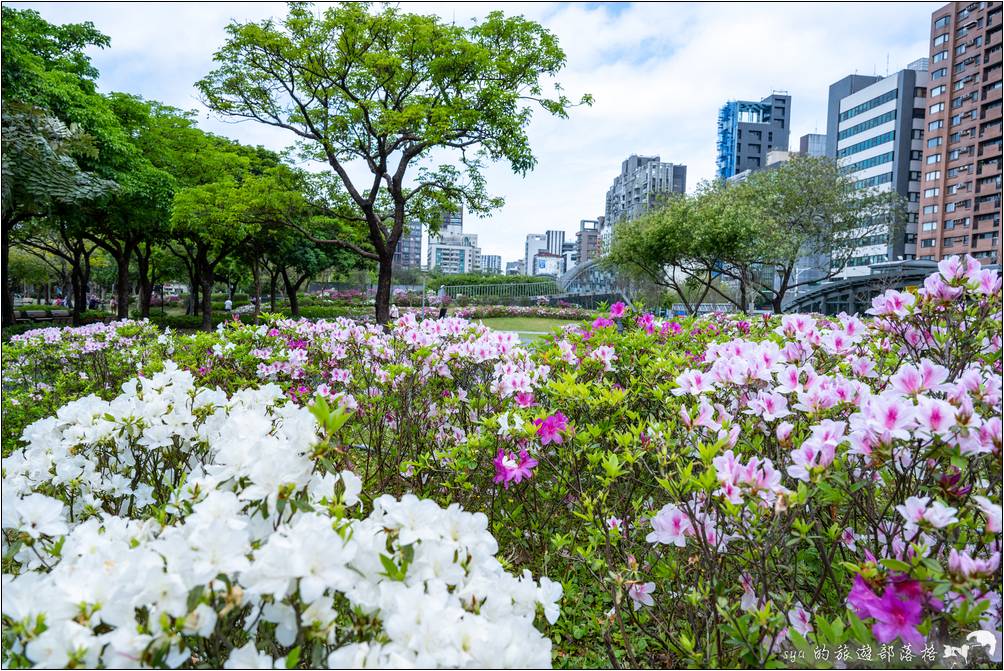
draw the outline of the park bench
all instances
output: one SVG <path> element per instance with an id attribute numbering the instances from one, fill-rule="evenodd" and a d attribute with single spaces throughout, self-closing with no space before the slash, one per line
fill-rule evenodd
<path id="1" fill-rule="evenodd" d="M 52 321 L 52 317 L 48 311 L 42 310 L 21 310 L 20 312 L 21 318 L 16 321 L 29 322 L 37 322 Z"/>
<path id="2" fill-rule="evenodd" d="M 72 319 L 72 316 L 69 310 L 62 309 L 60 310 L 52 310 L 50 313 L 52 320 L 56 323 L 64 323 L 62 324 L 70 323 Z"/>

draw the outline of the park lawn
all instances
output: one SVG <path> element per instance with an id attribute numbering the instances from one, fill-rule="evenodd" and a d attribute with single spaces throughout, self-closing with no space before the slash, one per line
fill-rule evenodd
<path id="1" fill-rule="evenodd" d="M 554 329 L 576 322 L 571 320 L 533 317 L 496 317 L 479 320 L 492 329 L 503 331 L 512 331 L 532 337 L 524 339 L 534 339 L 550 332 Z"/>

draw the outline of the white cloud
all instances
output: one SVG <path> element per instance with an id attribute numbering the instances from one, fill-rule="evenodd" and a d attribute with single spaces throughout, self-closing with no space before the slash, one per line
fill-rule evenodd
<path id="1" fill-rule="evenodd" d="M 401 3 L 407 11 L 436 14 L 462 24 L 495 8 L 537 20 L 556 33 L 569 61 L 559 80 L 570 95 L 594 94 L 594 107 L 573 109 L 567 121 L 538 114 L 529 130 L 539 165 L 524 180 L 501 164 L 488 170 L 490 190 L 504 196 L 508 204 L 486 220 L 469 219 L 465 227 L 479 234 L 484 253 L 499 253 L 506 260 L 521 258 L 525 234 L 557 228 L 574 233 L 580 220 L 602 214 L 605 194 L 623 159 L 632 153 L 653 154 L 688 167 L 688 189 L 713 175 L 717 109 L 728 99 L 758 99 L 779 88 L 792 94 L 792 147 L 804 133 L 825 132 L 828 85 L 850 73 L 881 74 L 928 54 L 930 15 L 943 3 L 734 3 L 712 4 L 650 3 L 615 5 L 568 3 Z M 186 109 L 199 109 L 204 129 L 279 149 L 292 142 L 288 133 L 251 123 L 230 124 L 209 116 L 198 102 L 193 83 L 212 69 L 212 54 L 224 39 L 228 20 L 256 20 L 285 13 L 281 3 L 14 3 L 18 7 L 34 7 L 49 21 L 59 23 L 89 20 L 112 38 L 112 48 L 94 53 L 102 89 L 129 91 Z"/>

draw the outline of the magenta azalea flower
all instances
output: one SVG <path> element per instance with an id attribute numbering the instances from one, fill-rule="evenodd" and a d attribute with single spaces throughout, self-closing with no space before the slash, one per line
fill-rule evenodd
<path id="1" fill-rule="evenodd" d="M 535 405 L 534 393 L 522 391 L 516 394 L 515 398 L 518 405 L 524 408 Z"/>
<path id="2" fill-rule="evenodd" d="M 537 419 L 533 421 L 537 428 L 537 433 L 542 445 L 546 445 L 552 442 L 558 444 L 563 442 L 562 433 L 567 429 L 567 418 L 560 412 L 543 419 Z"/>
<path id="3" fill-rule="evenodd" d="M 529 479 L 532 475 L 533 468 L 537 465 L 538 461 L 529 456 L 527 450 L 521 450 L 517 459 L 513 454 L 500 449 L 494 461 L 496 474 L 493 481 L 497 484 L 503 484 L 507 490 L 511 482 L 519 483 L 524 479 Z"/>
<path id="4" fill-rule="evenodd" d="M 625 313 L 625 304 L 622 302 L 616 302 L 610 306 L 610 316 L 613 318 L 618 318 L 622 317 Z"/>
<path id="5" fill-rule="evenodd" d="M 887 586 L 881 598 L 877 596 L 859 574 L 847 598 L 848 605 L 852 607 L 859 618 L 871 618 L 875 620 L 871 630 L 878 641 L 886 645 L 898 638 L 903 642 L 919 648 L 924 647 L 925 640 L 916 627 L 922 621 L 923 601 L 921 586 L 916 581 L 910 580 L 895 582 Z"/>
<path id="6" fill-rule="evenodd" d="M 614 322 L 612 320 L 602 317 L 598 317 L 592 324 L 593 328 L 599 329 L 614 325 Z"/>

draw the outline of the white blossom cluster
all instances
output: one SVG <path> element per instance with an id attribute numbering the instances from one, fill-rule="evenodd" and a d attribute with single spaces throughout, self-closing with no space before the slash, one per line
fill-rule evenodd
<path id="1" fill-rule="evenodd" d="M 221 390 L 196 389 L 191 375 L 169 364 L 163 373 L 124 384 L 123 394 L 108 402 L 87 396 L 25 430 L 26 447 L 3 461 L 3 666 L 284 668 L 288 666 L 550 667 L 551 642 L 533 626 L 539 606 L 549 623 L 557 620 L 561 586 L 544 577 L 512 576 L 495 557 L 498 548 L 485 516 L 410 496 L 376 498 L 370 516 L 359 519 L 361 482 L 351 471 L 325 472 L 316 456 L 319 440 L 312 412 L 285 402 L 277 386 L 241 391 L 228 398 Z"/>

